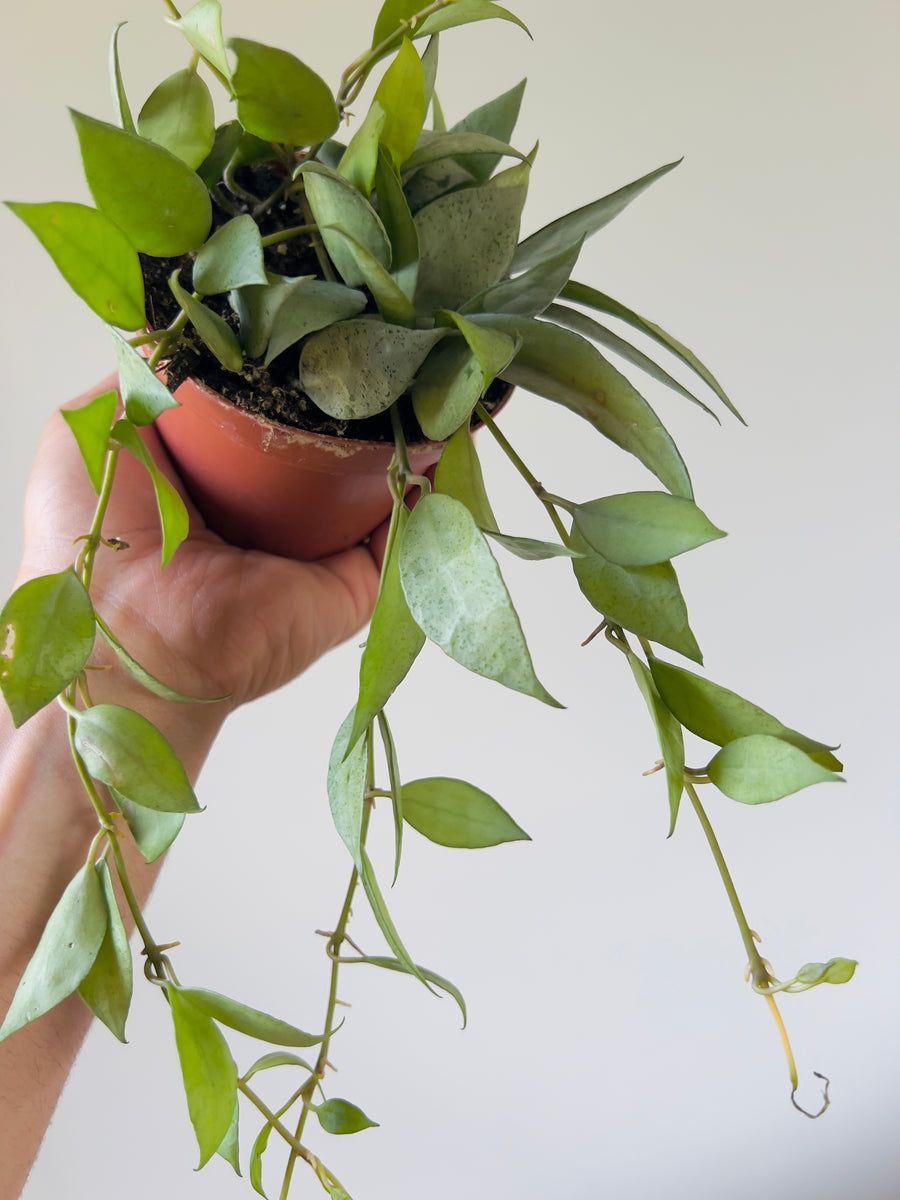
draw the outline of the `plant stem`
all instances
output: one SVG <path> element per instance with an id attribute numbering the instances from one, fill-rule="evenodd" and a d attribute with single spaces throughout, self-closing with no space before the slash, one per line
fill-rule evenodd
<path id="1" fill-rule="evenodd" d="M 276 245 L 281 242 L 297 236 L 318 231 L 318 226 L 315 224 L 303 224 L 271 234 L 261 238 L 261 244 L 264 248 L 272 245 Z"/>
<path id="2" fill-rule="evenodd" d="M 553 503 L 547 499 L 548 495 L 542 485 L 528 468 L 499 428 L 481 401 L 475 405 L 475 413 L 492 435 L 508 458 L 544 506 L 563 544 L 569 546 L 569 535 Z"/>
<path id="3" fill-rule="evenodd" d="M 408 18 L 399 22 L 396 29 L 380 43 L 357 57 L 346 69 L 341 77 L 341 84 L 335 98 L 339 113 L 343 118 L 345 108 L 359 94 L 372 68 L 406 33 L 429 16 L 450 4 L 455 0 L 433 0 L 433 2 Z"/>

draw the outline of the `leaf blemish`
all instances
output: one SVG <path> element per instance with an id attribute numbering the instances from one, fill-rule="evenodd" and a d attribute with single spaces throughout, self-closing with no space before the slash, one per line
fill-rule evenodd
<path id="1" fill-rule="evenodd" d="M 0 651 L 0 659 L 7 661 L 11 661 L 14 656 L 15 634 L 15 628 L 10 622 L 5 627 L 3 645 Z"/>

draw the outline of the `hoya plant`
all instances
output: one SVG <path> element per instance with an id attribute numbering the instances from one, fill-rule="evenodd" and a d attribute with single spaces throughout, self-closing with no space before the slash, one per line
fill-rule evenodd
<path id="1" fill-rule="evenodd" d="M 512 144 L 524 82 L 450 123 L 436 90 L 439 38 L 454 27 L 492 19 L 525 29 L 515 14 L 487 0 L 387 0 L 335 90 L 289 51 L 223 33 L 219 0 L 200 0 L 183 15 L 167 0 L 168 19 L 183 41 L 181 65 L 135 110 L 120 68 L 117 29 L 110 45 L 113 121 L 72 112 L 93 207 L 64 201 L 9 205 L 45 247 L 76 294 L 109 326 L 120 386 L 65 414 L 97 496 L 96 511 L 66 570 L 24 583 L 3 607 L 0 684 L 16 727 L 55 701 L 68 728 L 74 768 L 99 824 L 88 857 L 59 900 L 0 1030 L 6 1039 L 74 993 L 123 1041 L 134 970 L 125 919 L 137 926 L 147 977 L 168 1003 L 200 1165 L 221 1154 L 263 1195 L 265 1154 L 273 1138 L 287 1146 L 280 1195 L 285 1197 L 301 1159 L 333 1198 L 349 1195 L 332 1168 L 327 1135 L 356 1133 L 376 1124 L 352 1099 L 328 1092 L 325 1065 L 338 1054 L 340 978 L 359 966 L 413 975 L 427 991 L 448 993 L 466 1016 L 461 988 L 412 957 L 389 912 L 385 885 L 400 872 L 405 826 L 446 847 L 483 848 L 528 837 L 500 802 L 471 782 L 444 777 L 407 778 L 398 757 L 389 719 L 390 701 L 428 639 L 469 672 L 558 708 L 539 678 L 494 552 L 568 560 L 599 636 L 626 661 L 658 739 L 660 788 L 673 832 L 684 800 L 708 841 L 747 956 L 749 984 L 771 1009 L 786 1051 L 793 1100 L 798 1078 L 776 996 L 851 979 L 855 964 L 844 957 L 804 965 L 784 979 L 761 956 L 699 794 L 708 785 L 741 805 L 762 805 L 841 775 L 833 747 L 805 735 L 706 675 L 672 560 L 725 535 L 696 503 L 686 463 L 637 383 L 646 376 L 708 412 L 742 419 L 716 378 L 684 344 L 577 275 L 582 245 L 678 164 L 669 163 L 521 239 L 519 228 L 538 149 Z M 387 533 L 378 599 L 361 657 L 358 690 L 333 741 L 325 789 L 336 829 L 349 854 L 346 895 L 329 933 L 322 1005 L 304 996 L 297 1014 L 269 1015 L 194 981 L 189 955 L 157 942 L 135 898 L 121 846 L 132 838 L 148 863 L 158 859 L 201 808 L 184 768 L 160 732 L 138 710 L 92 701 L 89 671 L 98 641 L 112 648 L 122 671 L 174 705 L 218 699 L 179 695 L 133 656 L 91 594 L 96 556 L 129 553 L 104 522 L 123 452 L 146 467 L 158 500 L 163 571 L 188 532 L 186 506 L 149 453 L 140 432 L 179 404 L 174 394 L 188 377 L 200 379 L 237 406 L 276 415 L 288 425 L 390 444 L 393 456 L 383 482 Z M 544 398 L 547 438 L 561 406 L 647 468 L 645 490 L 597 497 L 592 479 L 563 496 L 541 485 L 541 463 L 526 463 L 503 431 L 502 407 L 515 387 Z M 503 528 L 495 516 L 472 431 L 475 426 L 509 458 L 547 531 L 543 538 Z M 348 932 L 354 898 L 361 889 L 385 938 L 383 954 L 360 953 Z M 379 819 L 393 822 L 392 861 L 375 864 L 366 843 L 376 799 Z M 277 1067 L 286 1081 L 283 1104 L 271 1109 L 258 1093 L 256 1076 Z M 413 471 L 409 449 L 425 441 L 444 446 L 433 473 Z M 261 1043 L 255 1060 L 235 1062 L 229 1029 Z M 708 745 L 706 762 L 685 765 L 684 730 Z M 662 353 L 664 366 L 628 340 L 629 328 Z M 255 1136 L 239 1143 L 239 1119 Z"/>

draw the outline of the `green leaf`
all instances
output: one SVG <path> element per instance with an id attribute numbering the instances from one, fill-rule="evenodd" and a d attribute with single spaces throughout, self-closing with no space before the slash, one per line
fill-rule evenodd
<path id="1" fill-rule="evenodd" d="M 78 717 L 74 737 L 75 745 L 92 777 L 110 786 L 133 803 L 162 812 L 185 813 L 201 811 L 182 764 L 162 734 L 145 718 L 132 710 L 113 704 L 100 704 L 83 711 Z"/>
<path id="2" fill-rule="evenodd" d="M 230 75 L 230 68 L 227 58 L 221 24 L 221 6 L 218 0 L 199 0 L 179 19 L 169 21 L 173 26 L 179 29 L 193 48 L 197 50 L 207 63 L 227 81 Z"/>
<path id="3" fill-rule="evenodd" d="M 371 46 L 373 50 L 378 48 L 384 42 L 395 34 L 405 33 L 407 29 L 407 22 L 420 11 L 423 6 L 420 0 L 385 0 L 382 6 L 375 24 Z"/>
<path id="4" fill-rule="evenodd" d="M 463 780 L 444 778 L 425 778 L 404 785 L 402 792 L 403 816 L 410 825 L 430 840 L 442 846 L 464 848 L 483 848 L 518 840 L 530 840 L 529 836 L 491 796 Z"/>
<path id="5" fill-rule="evenodd" d="M 556 707 L 561 707 L 537 680 L 518 618 L 495 561 L 467 506 L 449 496 L 434 493 L 422 497 L 413 510 L 400 552 L 401 583 L 414 620 L 430 639 L 465 668 Z"/>
<path id="6" fill-rule="evenodd" d="M 437 315 L 441 321 L 454 325 L 463 336 L 469 348 L 476 358 L 484 376 L 487 386 L 501 373 L 514 356 L 518 348 L 517 340 L 500 331 L 477 325 L 458 313 L 443 310 Z"/>
<path id="7" fill-rule="evenodd" d="M 196 331 L 208 349 L 227 370 L 238 373 L 243 369 L 243 357 L 239 341 L 233 330 L 220 315 L 207 307 L 198 299 L 187 292 L 178 282 L 178 268 L 170 275 L 169 286 L 179 305 L 187 314 Z"/>
<path id="8" fill-rule="evenodd" d="M 401 858 L 403 830 L 402 786 L 395 742 L 385 714 L 382 710 L 378 715 L 378 724 L 387 764 L 391 796 L 394 827 L 395 858 L 394 873 L 392 884 L 396 883 L 399 872 Z"/>
<path id="9" fill-rule="evenodd" d="M 178 402 L 150 367 L 145 357 L 113 329 L 111 333 L 119 380 L 119 389 L 127 417 L 135 426 L 149 425 L 164 411 L 178 406 Z"/>
<path id="10" fill-rule="evenodd" d="M 454 125 L 451 131 L 452 134 L 471 132 L 492 137 L 503 142 L 508 142 L 514 130 L 519 114 L 526 83 L 525 79 L 496 98 L 474 110 Z M 500 161 L 500 153 L 491 154 L 470 154 L 466 152 L 457 156 L 457 161 L 480 183 L 485 182 Z"/>
<path id="11" fill-rule="evenodd" d="M 193 70 L 186 68 L 175 73 L 157 86 L 142 108 L 137 120 L 137 130 L 140 136 L 162 146 L 193 169 L 199 168 L 211 151 L 215 140 L 215 118 L 213 102 L 209 89 L 201 77 Z"/>
<path id="12" fill-rule="evenodd" d="M 131 1001 L 133 985 L 133 969 L 128 937 L 120 914 L 107 862 L 95 863 L 94 869 L 98 874 L 108 917 L 105 934 L 91 968 L 78 987 L 79 995 L 96 1017 L 103 1022 L 120 1041 L 125 1042 L 125 1024 Z"/>
<path id="13" fill-rule="evenodd" d="M 772 802 L 816 783 L 830 781 L 842 781 L 839 775 L 816 762 L 801 750 L 780 738 L 764 734 L 756 734 L 728 742 L 708 764 L 706 771 L 712 781 L 726 796 L 741 803 L 752 804 Z"/>
<path id="14" fill-rule="evenodd" d="M 104 213 L 80 204 L 61 202 L 26 204 L 9 202 L 7 206 L 29 227 L 50 255 L 63 277 L 76 294 L 102 319 L 112 325 L 129 330 L 140 329 L 145 323 L 143 278 L 137 251 L 119 227 Z"/>
<path id="15" fill-rule="evenodd" d="M 203 182 L 186 164 L 163 148 L 136 135 L 73 111 L 71 115 L 77 132 L 87 182 L 98 208 L 117 224 L 137 250 L 158 257 L 178 256 L 200 247 L 209 232 L 212 216 L 209 194 Z"/>
<path id="16" fill-rule="evenodd" d="M 376 90 L 374 100 L 380 104 L 387 116 L 379 139 L 398 170 L 413 153 L 425 119 L 426 110 L 423 67 L 418 54 L 408 39 L 404 37 L 393 60 L 385 72 Z"/>
<path id="17" fill-rule="evenodd" d="M 267 272 L 267 281 L 265 285 L 248 285 L 233 292 L 229 298 L 239 320 L 239 341 L 248 358 L 261 358 L 265 353 L 276 318 L 282 306 L 306 281 L 311 281 L 313 276 L 286 277 Z M 293 343 L 288 341 L 282 349 Z M 280 350 L 269 356 L 274 357 Z"/>
<path id="18" fill-rule="evenodd" d="M 717 529 L 691 500 L 661 492 L 635 492 L 606 497 L 576 506 L 573 513 L 574 524 L 589 545 L 610 562 L 625 566 L 647 566 L 663 562 L 725 535 L 722 530 Z"/>
<path id="19" fill-rule="evenodd" d="M 460 1010 L 463 1020 L 463 1028 L 467 1022 L 467 1012 L 463 995 L 453 983 L 425 967 L 417 964 L 416 969 L 419 973 L 419 977 L 434 985 L 449 994 L 456 1002 Z M 379 956 L 362 956 L 356 961 L 366 963 L 380 968 L 406 974 L 412 974 L 402 962 L 397 959 Z"/>
<path id="20" fill-rule="evenodd" d="M 518 246 L 511 269 L 513 273 L 523 270 L 571 245 L 577 240 L 589 237 L 607 224 L 622 212 L 632 201 L 652 184 L 678 166 L 681 159 L 665 165 L 600 199 L 560 217 L 527 238 Z"/>
<path id="21" fill-rule="evenodd" d="M 475 180 L 476 172 L 469 163 L 469 158 L 474 163 L 491 163 L 490 170 L 477 172 L 477 184 L 480 186 L 487 182 L 494 165 L 505 155 L 525 161 L 527 157 L 505 141 L 482 133 L 469 132 L 423 131 L 415 151 L 403 164 L 403 173 L 407 176 L 425 166 L 453 158 L 471 180 Z"/>
<path id="22" fill-rule="evenodd" d="M 477 525 L 484 531 L 492 533 L 497 531 L 498 526 L 485 489 L 482 471 L 472 434 L 468 427 L 461 425 L 447 441 L 435 471 L 435 490 L 453 497 L 467 507 Z"/>
<path id="23" fill-rule="evenodd" d="M 522 343 L 516 357 L 502 373 L 504 379 L 564 406 L 585 419 L 604 436 L 639 459 L 675 495 L 691 499 L 693 495 L 687 469 L 671 437 L 652 408 L 625 378 L 584 338 L 551 324 L 529 318 L 475 315 L 472 320 L 520 338 Z"/>
<path id="24" fill-rule="evenodd" d="M 311 279 L 299 281 L 303 286 L 288 290 L 273 316 L 265 361 L 266 366 L 278 355 L 304 337 L 339 321 L 343 321 L 363 311 L 367 303 L 364 293 L 338 283 Z M 242 289 L 240 296 L 244 296 L 256 289 Z"/>
<path id="25" fill-rule="evenodd" d="M 646 665 L 630 648 L 626 648 L 627 658 L 637 685 L 644 699 L 655 726 L 665 769 L 667 782 L 670 822 L 667 836 L 671 837 L 674 831 L 684 785 L 685 752 L 681 725 L 665 705 L 654 684 L 651 674 Z"/>
<path id="26" fill-rule="evenodd" d="M 218 703 L 228 698 L 224 696 L 203 698 L 194 697 L 177 691 L 155 677 L 135 659 L 129 653 L 99 616 L 95 616 L 98 629 L 106 641 L 114 651 L 120 662 L 134 679 L 155 695 L 174 702 L 190 704 Z"/>
<path id="27" fill-rule="evenodd" d="M 415 218 L 420 250 L 420 261 L 415 304 L 420 312 L 427 313 L 440 309 L 458 310 L 475 294 L 498 281 L 508 270 L 518 237 L 520 219 L 527 192 L 527 186 L 495 186 L 496 179 L 486 186 L 469 188 L 441 196 L 417 212 Z"/>
<path id="28" fill-rule="evenodd" d="M 118 53 L 118 35 L 120 30 L 126 22 L 121 22 L 114 27 L 110 42 L 109 55 L 109 69 L 113 103 L 119 124 L 123 128 L 129 131 L 134 132 L 134 124 L 127 98 L 122 77 Z"/>
<path id="29" fill-rule="evenodd" d="M 551 304 L 544 311 L 545 317 L 588 338 L 642 370 L 652 378 L 694 403 L 718 422 L 718 415 L 648 356 L 607 328 L 582 313 L 563 305 Z"/>
<path id="30" fill-rule="evenodd" d="M 237 1096 L 237 1071 L 227 1043 L 213 1020 L 197 1009 L 181 988 L 168 982 L 165 988 L 170 1004 L 177 1047 L 190 1117 L 200 1151 L 198 1168 L 205 1165 L 227 1137 L 231 1128 Z"/>
<path id="31" fill-rule="evenodd" d="M 395 523 L 388 545 L 388 553 L 382 572 L 382 582 L 360 663 L 359 694 L 349 744 L 354 746 L 363 732 L 381 711 L 396 688 L 407 674 L 425 642 L 425 636 L 411 617 L 400 580 L 399 554 L 410 512 L 402 504 L 396 511 Z"/>
<path id="32" fill-rule="evenodd" d="M 689 349 L 658 326 L 642 317 L 618 302 L 593 288 L 571 280 L 561 293 L 564 298 L 616 317 L 663 346 L 692 370 L 717 396 L 733 414 L 743 423 L 743 419 L 717 380 L 709 370 Z"/>
<path id="33" fill-rule="evenodd" d="M 354 715 L 352 711 L 340 726 L 331 749 L 327 777 L 327 791 L 332 818 L 337 831 L 348 850 L 358 871 L 362 870 L 362 844 L 361 839 L 367 771 L 366 740 L 358 740 L 351 744 L 350 737 Z"/>
<path id="34" fill-rule="evenodd" d="M 172 844 L 183 826 L 184 820 L 184 813 L 160 812 L 135 804 L 116 792 L 114 788 L 109 788 L 111 793 L 131 833 L 137 847 L 147 863 L 155 862 Z"/>
<path id="35" fill-rule="evenodd" d="M 228 44 L 237 56 L 237 64 L 232 75 L 232 84 L 237 104 L 238 117 L 245 129 L 261 139 L 298 146 L 310 145 L 328 138 L 339 126 L 339 114 L 331 91 L 323 79 L 289 52 L 244 39 L 231 39 Z"/>
<path id="36" fill-rule="evenodd" d="M 259 229 L 254 219 L 248 213 L 234 218 L 218 228 L 200 250 L 193 266 L 193 287 L 201 295 L 217 294 L 249 285 L 267 285 L 268 281 L 263 259 L 263 249 Z"/>
<path id="37" fill-rule="evenodd" d="M 576 528 L 571 537 L 571 548 L 582 552 L 583 556 L 573 559 L 573 568 L 581 590 L 594 608 L 610 621 L 641 636 L 666 646 L 698 662 L 702 662 L 702 655 L 689 625 L 686 607 L 675 572 L 669 562 L 641 567 L 625 567 L 609 562 L 591 548 Z"/>
<path id="38" fill-rule="evenodd" d="M 250 135 L 246 135 L 238 121 L 234 120 L 217 127 L 212 148 L 207 157 L 197 169 L 197 173 L 208 188 L 212 188 L 221 181 L 226 169 L 235 157 L 244 138 L 250 139 Z"/>
<path id="39" fill-rule="evenodd" d="M 239 1137 L 239 1104 L 236 1097 L 232 1121 L 227 1134 L 218 1148 L 216 1153 L 231 1165 L 236 1175 L 241 1176 L 239 1157 L 240 1152 Z"/>
<path id="40" fill-rule="evenodd" d="M 580 253 L 583 242 L 579 240 L 558 253 L 540 261 L 527 270 L 510 279 L 504 279 L 481 292 L 464 306 L 465 313 L 491 312 L 525 316 L 537 316 L 548 308 L 567 282 Z"/>
<path id="41" fill-rule="evenodd" d="M 366 116 L 352 137 L 341 159 L 337 169 L 340 176 L 355 187 L 366 200 L 373 190 L 378 156 L 379 142 L 387 115 L 376 97 L 371 104 Z"/>
<path id="42" fill-rule="evenodd" d="M 0 612 L 0 635 L 4 639 L 0 651 L 0 687 L 17 728 L 68 687 L 84 668 L 93 649 L 95 630 L 93 609 L 87 591 L 70 568 L 59 573 L 30 580 L 16 590 Z"/>
<path id="43" fill-rule="evenodd" d="M 339 1098 L 334 1098 L 324 1102 L 314 1110 L 321 1126 L 327 1132 L 337 1135 L 343 1135 L 355 1133 L 371 1127 L 377 1127 L 377 1123 L 368 1118 L 361 1109 L 347 1101 Z"/>
<path id="44" fill-rule="evenodd" d="M 453 0 L 450 4 L 433 13 L 422 22 L 417 25 L 412 35 L 415 38 L 433 35 L 453 27 L 488 19 L 502 19 L 513 23 L 520 27 L 524 32 L 529 33 L 525 24 L 511 12 L 497 4 L 479 0 Z"/>
<path id="45" fill-rule="evenodd" d="M 69 426 L 77 444 L 95 492 L 100 492 L 111 431 L 119 399 L 117 390 L 113 389 L 97 396 L 79 408 L 61 410 L 61 415 Z"/>
<path id="46" fill-rule="evenodd" d="M 75 991 L 89 972 L 99 952 L 106 930 L 108 917 L 101 882 L 92 864 L 88 862 L 70 881 L 48 920 L 37 947 L 24 972 L 0 1030 L 0 1041 L 49 1011 Z"/>
<path id="47" fill-rule="evenodd" d="M 562 544 L 518 536 L 508 535 L 482 526 L 483 532 L 509 552 L 526 561 L 541 561 L 557 557 L 566 557 L 571 558 L 580 557 L 580 552 Z"/>
<path id="48" fill-rule="evenodd" d="M 148 471 L 153 485 L 160 518 L 162 535 L 161 559 L 162 567 L 167 564 L 178 547 L 189 533 L 189 517 L 183 501 L 175 488 L 159 468 L 134 425 L 126 417 L 117 421 L 112 431 L 113 438 L 132 453 Z"/>
<path id="49" fill-rule="evenodd" d="M 665 703 L 685 728 L 705 740 L 721 746 L 736 739 L 761 734 L 778 738 L 795 746 L 830 771 L 842 771 L 842 765 L 830 751 L 835 748 L 814 740 L 788 727 L 766 711 L 729 690 L 697 674 L 653 657 L 650 666 L 654 681 Z"/>
<path id="50" fill-rule="evenodd" d="M 361 318 L 342 321 L 314 334 L 305 342 L 300 358 L 299 372 L 300 384 L 317 406 L 330 415 L 339 419 L 358 419 L 384 411 L 408 389 L 416 373 L 430 350 L 447 332 L 442 329 L 411 329 L 370 318 Z"/>
<path id="51" fill-rule="evenodd" d="M 249 1081 L 257 1072 L 285 1065 L 298 1066 L 311 1073 L 315 1070 L 308 1062 L 297 1056 L 284 1051 L 273 1051 L 256 1060 L 241 1078 L 243 1083 Z"/>
<path id="52" fill-rule="evenodd" d="M 475 355 L 462 338 L 450 338 L 433 349 L 413 382 L 412 397 L 415 416 L 426 437 L 434 441 L 443 441 L 460 429 L 468 430 L 470 414 L 486 390 L 487 382 Z"/>
<path id="53" fill-rule="evenodd" d="M 262 1158 L 267 1147 L 272 1127 L 268 1122 L 262 1128 L 256 1138 L 252 1147 L 249 1162 L 249 1174 L 251 1185 L 256 1192 L 264 1197 L 266 1196 L 262 1183 Z"/>
<path id="54" fill-rule="evenodd" d="M 816 962 L 806 964 L 800 969 L 792 980 L 786 982 L 780 990 L 795 992 L 805 991 L 822 983 L 837 985 L 849 982 L 855 973 L 857 961 L 844 958 L 833 958 L 826 963 Z"/>
<path id="55" fill-rule="evenodd" d="M 311 212 L 319 227 L 323 243 L 338 272 L 349 287 L 354 287 L 365 281 L 365 275 L 347 243 L 347 238 L 362 247 L 385 269 L 390 268 L 391 248 L 384 226 L 375 211 L 357 189 L 338 174 L 320 163 L 311 162 L 304 165 L 300 170 Z"/>
<path id="56" fill-rule="evenodd" d="M 180 987 L 180 993 L 200 1012 L 248 1036 L 277 1045 L 296 1047 L 308 1047 L 320 1044 L 323 1035 L 310 1035 L 288 1023 L 213 991 L 192 987 Z"/>
<path id="57" fill-rule="evenodd" d="M 405 295 L 410 299 L 414 296 L 418 277 L 419 251 L 418 234 L 398 175 L 383 149 L 379 149 L 375 180 L 378 196 L 379 215 L 389 239 L 391 250 L 391 274 Z"/>
<path id="58" fill-rule="evenodd" d="M 332 248 L 340 243 L 353 259 L 362 277 L 362 281 L 369 289 L 384 321 L 394 325 L 415 328 L 416 314 L 414 306 L 399 284 L 381 263 L 369 253 L 367 249 L 339 229 L 332 227 L 320 231 L 327 234 L 333 239 Z"/>

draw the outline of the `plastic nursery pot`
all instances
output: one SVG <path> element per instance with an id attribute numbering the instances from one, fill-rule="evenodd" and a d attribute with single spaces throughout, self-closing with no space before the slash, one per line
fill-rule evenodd
<path id="1" fill-rule="evenodd" d="M 253 415 L 233 405 L 200 382 L 188 378 L 174 393 L 181 406 L 164 412 L 156 421 L 158 432 L 193 501 L 211 529 L 231 543 L 307 562 L 331 555 L 359 543 L 389 515 L 392 503 L 386 477 L 393 451 L 392 444 L 358 441 L 311 433 Z M 410 464 L 416 473 L 422 473 L 439 459 L 443 443 L 427 442 L 409 447 Z"/>

